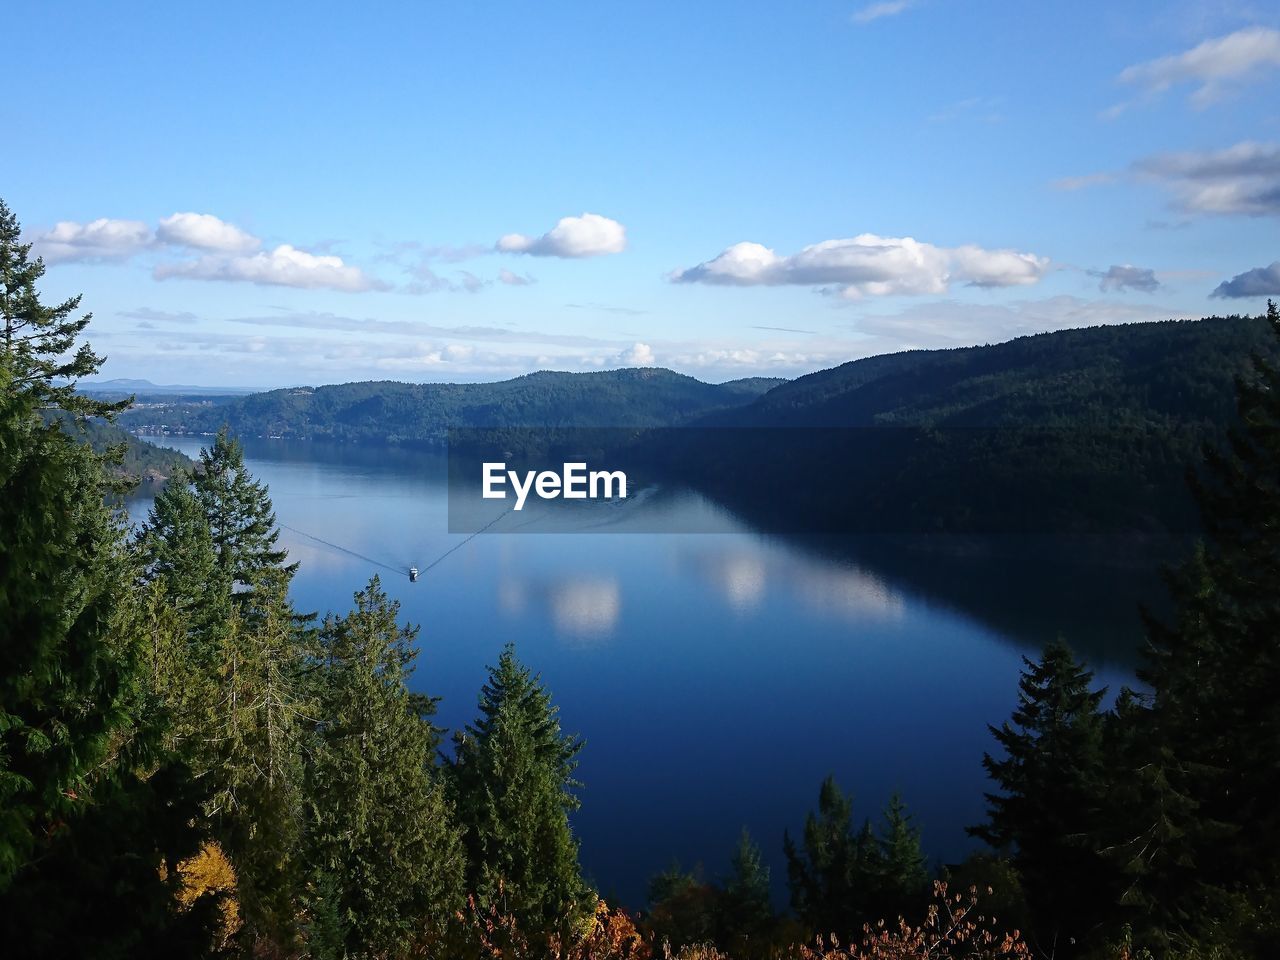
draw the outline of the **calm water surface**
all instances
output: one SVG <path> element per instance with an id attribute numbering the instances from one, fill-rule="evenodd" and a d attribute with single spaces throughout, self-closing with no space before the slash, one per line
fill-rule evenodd
<path id="1" fill-rule="evenodd" d="M 248 468 L 270 486 L 285 546 L 301 564 L 292 592 L 299 608 L 347 611 L 353 594 L 376 573 L 407 619 L 423 628 L 415 688 L 443 697 L 438 722 L 454 729 L 471 720 L 486 668 L 509 640 L 551 687 L 565 728 L 587 739 L 580 766 L 582 809 L 574 816 L 584 866 L 603 892 L 641 906 L 648 877 L 676 859 L 713 877 L 723 873 L 740 830 L 747 826 L 765 851 L 781 901 L 785 869 L 780 846 L 784 827 L 797 834 L 823 777 L 832 772 L 855 797 L 855 816 L 875 816 L 893 791 L 900 790 L 923 830 L 926 850 L 934 860 L 955 860 L 972 847 L 962 829 L 983 816 L 981 756 L 991 743 L 985 725 L 1006 719 L 1015 703 L 1019 659 L 1058 634 L 1074 642 L 1112 689 L 1132 680 L 1138 599 L 1151 599 L 1151 578 L 1052 564 L 1050 550 L 1036 562 L 988 562 L 965 556 L 929 558 L 849 545 L 813 544 L 768 537 L 695 495 L 650 498 L 628 509 L 666 511 L 676 531 L 685 515 L 706 530 L 709 515 L 726 533 L 624 533 L 625 515 L 579 534 L 501 534 L 522 520 L 515 514 L 450 555 L 415 584 L 370 560 L 401 570 L 424 566 L 465 538 L 448 534 L 441 462 L 425 454 L 254 439 L 245 444 Z M 162 440 L 195 457 L 202 440 Z M 370 559 L 358 559 L 295 531 L 333 542 Z"/>

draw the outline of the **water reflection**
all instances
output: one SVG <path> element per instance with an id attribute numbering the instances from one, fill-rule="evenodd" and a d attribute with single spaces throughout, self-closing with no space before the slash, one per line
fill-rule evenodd
<path id="1" fill-rule="evenodd" d="M 559 638 L 572 645 L 598 646 L 608 642 L 617 627 L 622 611 L 622 590 L 617 577 L 594 575 L 570 577 L 549 581 L 528 578 L 509 571 L 503 571 L 497 584 L 498 608 L 512 621 L 518 622 L 534 615 L 550 623 Z"/>
<path id="2" fill-rule="evenodd" d="M 552 687 L 565 727 L 587 737 L 582 758 L 583 808 L 574 815 L 584 863 L 599 882 L 633 905 L 642 904 L 647 877 L 677 858 L 721 873 L 744 823 L 759 838 L 775 877 L 782 881 L 781 830 L 798 830 L 823 776 L 833 772 L 857 797 L 857 817 L 873 815 L 894 790 L 902 789 L 934 858 L 955 857 L 969 845 L 962 829 L 983 815 L 981 754 L 991 746 L 986 724 L 1005 719 L 1015 704 L 1019 660 L 1058 633 L 1085 650 L 1112 688 L 1130 679 L 1141 589 L 1109 567 L 1066 563 L 1051 544 L 1026 545 L 1017 551 L 915 549 L 911 544 L 774 537 L 698 495 L 657 495 L 628 509 L 659 511 L 672 530 L 714 528 L 729 532 L 705 535 L 624 532 L 634 517 L 622 510 L 604 533 L 482 535 L 464 545 L 413 585 L 369 562 L 284 531 L 281 541 L 302 564 L 293 586 L 294 601 L 304 610 L 345 610 L 373 573 L 380 573 L 403 618 L 423 626 L 416 689 L 442 697 L 438 722 L 454 730 L 473 720 L 477 693 L 505 641 L 516 641 L 519 655 Z M 447 499 L 438 460 L 411 452 L 248 440 L 248 466 L 270 486 L 279 522 L 393 566 L 425 565 L 464 540 L 447 532 Z M 186 453 L 198 452 L 199 441 L 180 443 Z"/>
<path id="3" fill-rule="evenodd" d="M 834 563 L 821 562 L 806 554 L 755 541 L 744 544 L 742 538 L 699 537 L 696 544 L 676 547 L 677 569 L 696 575 L 719 593 L 731 610 L 740 615 L 747 615 L 765 603 L 771 591 L 803 604 L 814 612 L 856 623 L 868 617 L 884 619 L 901 616 L 904 605 L 903 595 L 879 576 L 850 562 Z"/>

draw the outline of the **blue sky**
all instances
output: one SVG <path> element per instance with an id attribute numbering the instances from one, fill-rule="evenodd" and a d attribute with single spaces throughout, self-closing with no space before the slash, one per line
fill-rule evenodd
<path id="1" fill-rule="evenodd" d="M 22 4 L 6 13 L 6 76 L 19 82 L 4 99 L 0 191 L 48 263 L 47 297 L 83 292 L 106 376 L 256 387 L 362 379 L 491 380 L 543 368 L 584 370 L 658 364 L 714 381 L 749 375 L 792 376 L 861 356 L 909 348 L 965 345 L 1069 326 L 1260 310 L 1280 289 L 1280 10 L 1270 3 L 1020 3 L 942 0 L 650 3 L 493 2 L 340 4 Z"/>

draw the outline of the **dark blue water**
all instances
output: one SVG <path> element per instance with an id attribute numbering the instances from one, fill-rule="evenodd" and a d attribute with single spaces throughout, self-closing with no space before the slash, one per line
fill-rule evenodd
<path id="1" fill-rule="evenodd" d="M 1150 590 L 1150 578 L 1057 563 L 1052 554 L 999 562 L 965 553 L 938 556 L 774 539 L 693 494 L 642 500 L 628 509 L 667 511 L 672 530 L 688 515 L 704 531 L 711 516 L 724 534 L 625 533 L 626 523 L 592 524 L 590 534 L 484 534 L 465 544 L 413 585 L 408 578 L 285 529 L 280 539 L 301 566 L 292 593 L 301 609 L 348 610 L 353 593 L 377 573 L 406 618 L 423 628 L 415 687 L 442 698 L 439 721 L 453 729 L 471 720 L 486 667 L 509 640 L 552 689 L 565 728 L 586 738 L 580 769 L 582 809 L 574 817 L 584 866 L 603 892 L 641 906 L 649 876 L 675 861 L 721 875 L 743 825 L 760 843 L 781 890 L 783 829 L 797 833 L 828 772 L 855 794 L 856 817 L 875 816 L 894 790 L 902 792 L 934 860 L 954 860 L 973 847 L 962 830 L 983 815 L 981 756 L 991 743 L 985 724 L 1005 720 L 1014 706 L 1020 659 L 1059 633 L 1075 643 L 1113 690 L 1131 679 L 1139 600 Z M 279 522 L 399 570 L 426 565 L 465 538 L 447 533 L 445 491 L 439 461 L 425 455 L 297 442 L 246 441 L 247 467 L 270 487 Z M 200 440 L 170 440 L 194 457 Z M 522 521 L 514 514 L 493 529 L 500 531 Z"/>

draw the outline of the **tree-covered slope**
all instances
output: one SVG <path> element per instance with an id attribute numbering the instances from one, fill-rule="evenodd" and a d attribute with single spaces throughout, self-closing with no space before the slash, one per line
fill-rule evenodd
<path id="1" fill-rule="evenodd" d="M 114 423 L 94 418 L 73 426 L 64 419 L 64 428 L 71 435 L 88 443 L 95 453 L 102 454 L 113 448 L 124 447 L 124 453 L 119 463 L 110 464 L 111 471 L 120 476 L 142 483 L 162 483 L 181 471 L 193 469 L 194 463 L 179 451 L 150 443 L 131 434 Z"/>
<path id="2" fill-rule="evenodd" d="M 911 351 L 857 360 L 782 384 L 753 403 L 707 421 L 738 426 L 840 426 L 907 425 L 997 427 L 1024 424 L 1039 426 L 1184 421 L 1223 424 L 1233 415 L 1233 377 L 1243 371 L 1242 358 L 1257 350 L 1274 352 L 1266 323 L 1260 317 L 1234 317 L 1092 327 L 1029 336 L 994 345 L 931 351 Z"/>
<path id="3" fill-rule="evenodd" d="M 441 443 L 448 428 L 473 426 L 618 427 L 673 425 L 719 410 L 748 403 L 782 381 L 758 377 L 715 386 L 665 369 L 645 368 L 589 373 L 539 372 L 497 383 L 414 384 L 385 381 L 284 389 L 250 395 L 216 406 L 177 403 L 132 410 L 120 419 L 129 429 L 208 434 L 226 423 L 237 435 L 327 439 L 358 442 Z"/>
<path id="4" fill-rule="evenodd" d="M 706 416 L 699 426 L 749 429 L 703 430 L 663 451 L 668 470 L 764 523 L 807 532 L 1161 532 L 1193 529 L 1196 521 L 1185 483 L 1187 472 L 1199 464 L 1205 444 L 1221 444 L 1234 417 L 1234 380 L 1248 372 L 1251 352 L 1274 357 L 1276 349 L 1263 318 L 1228 317 L 1071 330 L 1026 337 L 997 345 L 938 351 L 916 351 L 859 360 L 783 384 L 747 406 Z"/>

